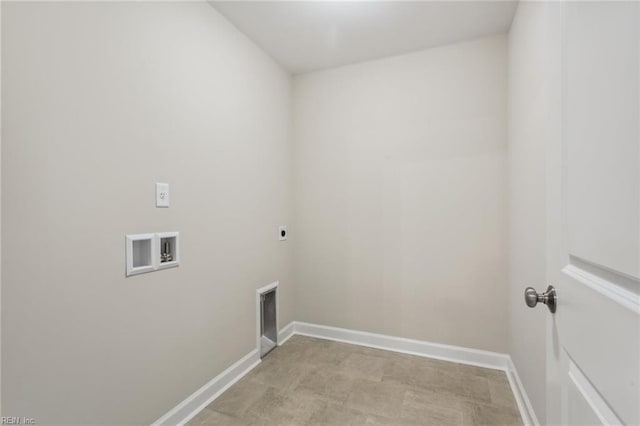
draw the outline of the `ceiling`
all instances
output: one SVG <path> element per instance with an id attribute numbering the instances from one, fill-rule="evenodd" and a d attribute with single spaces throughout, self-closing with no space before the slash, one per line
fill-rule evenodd
<path id="1" fill-rule="evenodd" d="M 516 1 L 359 1 L 211 1 L 212 5 L 229 20 L 284 67 L 295 74 L 381 58 L 459 41 L 508 31 L 517 5 Z"/>

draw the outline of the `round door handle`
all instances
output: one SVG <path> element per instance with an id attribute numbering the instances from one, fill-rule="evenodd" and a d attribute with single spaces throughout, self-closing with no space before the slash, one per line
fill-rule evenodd
<path id="1" fill-rule="evenodd" d="M 557 306 L 557 296 L 555 288 L 553 286 L 549 285 L 546 292 L 540 294 L 532 287 L 527 287 L 524 293 L 524 297 L 526 305 L 532 308 L 536 306 L 540 302 L 546 305 L 550 311 L 555 314 Z"/>

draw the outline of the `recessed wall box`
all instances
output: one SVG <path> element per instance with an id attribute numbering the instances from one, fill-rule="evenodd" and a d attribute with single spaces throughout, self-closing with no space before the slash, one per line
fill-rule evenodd
<path id="1" fill-rule="evenodd" d="M 138 234 L 134 235 L 126 235 L 126 270 L 127 276 L 153 271 L 154 269 L 155 245 L 155 234 Z"/>
<path id="2" fill-rule="evenodd" d="M 179 232 L 166 232 L 157 234 L 159 242 L 159 250 L 157 254 L 158 258 L 158 269 L 162 269 L 177 266 L 179 265 Z"/>
<path id="3" fill-rule="evenodd" d="M 158 233 L 126 235 L 126 276 L 179 266 L 179 232 L 166 232 L 164 233 Z"/>

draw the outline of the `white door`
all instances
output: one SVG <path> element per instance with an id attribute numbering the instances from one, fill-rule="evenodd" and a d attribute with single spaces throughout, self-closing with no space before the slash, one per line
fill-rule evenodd
<path id="1" fill-rule="evenodd" d="M 562 143 L 552 149 L 549 189 L 549 222 L 553 231 L 550 240 L 548 264 L 550 283 L 556 287 L 558 301 L 556 314 L 548 314 L 547 335 L 547 423 L 579 425 L 596 424 L 640 424 L 640 270 L 639 242 L 640 238 L 639 131 L 639 24 L 640 8 L 637 2 L 611 2 L 566 2 L 562 8 L 562 124 Z M 542 304 L 535 309 L 546 309 Z"/>

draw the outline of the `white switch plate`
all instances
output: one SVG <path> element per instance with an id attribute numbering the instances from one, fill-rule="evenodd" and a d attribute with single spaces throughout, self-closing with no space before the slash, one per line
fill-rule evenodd
<path id="1" fill-rule="evenodd" d="M 282 225 L 284 226 L 279 226 L 278 232 L 279 240 L 282 241 L 286 241 L 287 239 L 287 230 L 286 226 Z"/>
<path id="2" fill-rule="evenodd" d="M 169 207 L 170 205 L 169 188 L 169 184 L 165 183 L 156 183 L 156 207 Z"/>

